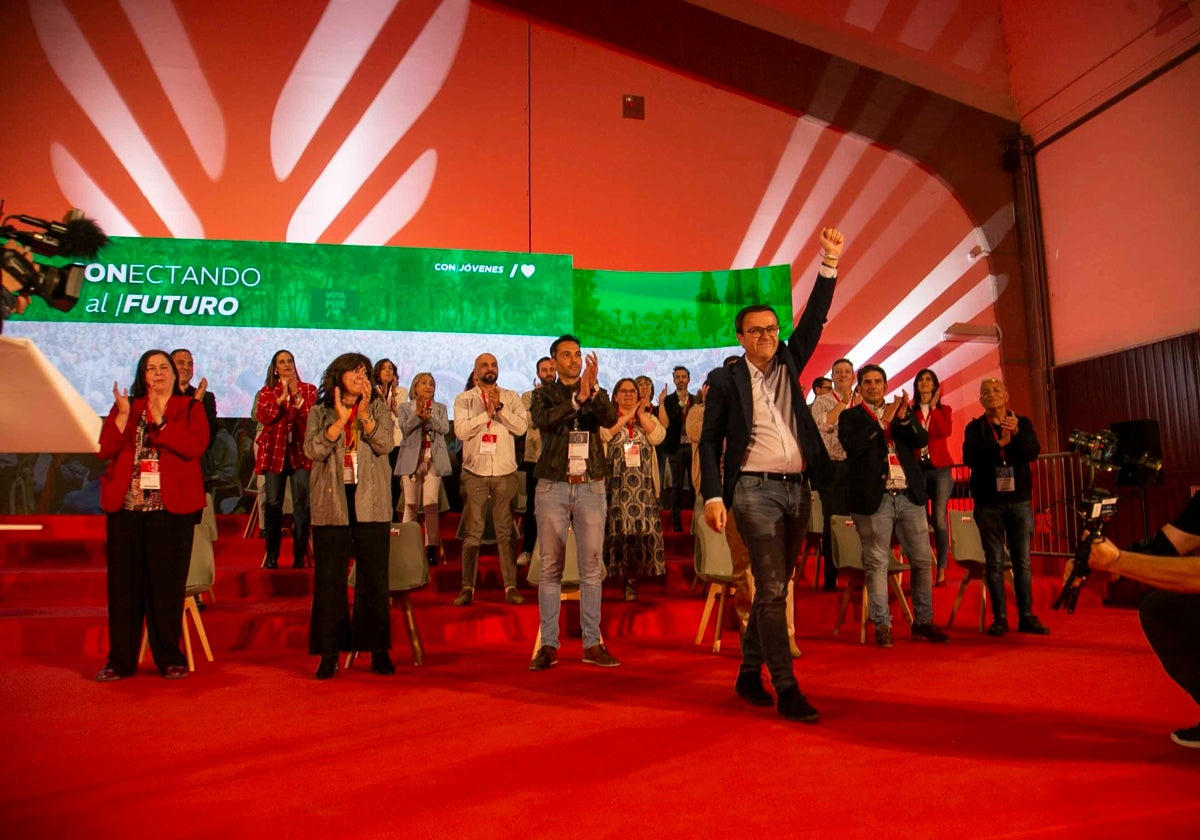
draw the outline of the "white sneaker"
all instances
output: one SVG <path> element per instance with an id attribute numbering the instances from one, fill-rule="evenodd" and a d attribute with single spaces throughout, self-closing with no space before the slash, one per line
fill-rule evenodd
<path id="1" fill-rule="evenodd" d="M 518 556 L 516 560 L 516 566 L 529 566 L 531 558 L 529 552 L 522 551 Z"/>

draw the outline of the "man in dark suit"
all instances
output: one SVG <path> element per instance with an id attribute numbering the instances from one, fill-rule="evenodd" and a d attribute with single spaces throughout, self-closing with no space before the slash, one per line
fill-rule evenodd
<path id="1" fill-rule="evenodd" d="M 663 463 L 669 466 L 671 483 L 671 512 L 673 528 L 677 532 L 682 532 L 681 512 L 685 483 L 689 483 L 688 470 L 691 460 L 691 443 L 686 434 L 686 419 L 689 411 L 695 403 L 695 399 L 688 391 L 690 373 L 686 367 L 676 366 L 673 370 L 673 381 L 677 390 L 668 396 L 665 385 L 659 399 L 658 418 L 666 432 L 666 436 L 659 448 L 662 453 L 661 472 Z"/>
<path id="2" fill-rule="evenodd" d="M 904 551 L 912 568 L 911 587 L 914 617 L 911 636 L 938 643 L 950 640 L 932 621 L 932 561 L 926 515 L 927 491 L 916 453 L 929 442 L 925 428 L 914 420 L 906 392 L 886 403 L 886 374 L 879 365 L 868 364 L 858 370 L 857 377 L 861 403 L 842 412 L 838 420 L 838 437 L 846 453 L 848 469 L 847 505 L 861 539 L 870 617 L 874 625 L 876 645 L 889 649 L 893 644 L 887 585 L 893 531 Z"/>
<path id="3" fill-rule="evenodd" d="M 823 263 L 797 326 L 785 345 L 778 341 L 778 317 L 769 305 L 752 305 L 738 313 L 735 323 L 737 338 L 746 353 L 742 358 L 709 374 L 700 446 L 701 480 L 706 522 L 716 531 L 724 531 L 730 509 L 749 554 L 756 590 L 742 639 L 742 661 L 735 687 L 736 693 L 754 705 L 771 705 L 773 701 L 763 685 L 761 673 L 764 663 L 770 673 L 779 713 L 792 720 L 815 723 L 819 714 L 799 689 L 793 672 L 785 610 L 786 592 L 808 527 L 812 478 L 823 471 L 828 456 L 804 399 L 799 377 L 819 341 L 833 296 L 844 238 L 839 231 L 828 227 L 819 232 Z"/>

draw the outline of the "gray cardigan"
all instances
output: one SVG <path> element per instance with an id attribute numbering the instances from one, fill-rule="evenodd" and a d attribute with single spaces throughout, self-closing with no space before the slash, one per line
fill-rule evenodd
<path id="1" fill-rule="evenodd" d="M 310 475 L 310 490 L 309 497 L 311 521 L 314 526 L 349 525 L 349 520 L 343 475 L 345 436 L 340 434 L 335 442 L 325 436 L 326 429 L 337 421 L 336 409 L 319 403 L 309 413 L 304 450 L 313 463 Z M 355 497 L 356 519 L 360 522 L 391 522 L 393 511 L 391 500 L 391 472 L 388 456 L 393 446 L 393 421 L 386 402 L 377 398 L 370 401 L 369 410 L 376 423 L 375 432 L 360 439 L 358 486 Z"/>

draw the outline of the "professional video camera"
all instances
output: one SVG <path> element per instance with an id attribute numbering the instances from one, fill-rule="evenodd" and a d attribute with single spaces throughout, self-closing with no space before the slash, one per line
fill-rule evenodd
<path id="1" fill-rule="evenodd" d="M 1076 514 L 1083 520 L 1084 534 L 1077 544 L 1073 560 L 1068 563 L 1063 589 L 1052 606 L 1056 610 L 1066 607 L 1068 613 L 1073 613 L 1080 593 L 1090 574 L 1089 558 L 1092 545 L 1103 538 L 1103 528 L 1116 512 L 1119 498 L 1109 490 L 1097 486 L 1098 474 L 1120 471 L 1121 483 L 1143 486 L 1156 476 L 1162 468 L 1162 460 L 1143 450 L 1135 452 L 1122 447 L 1120 436 L 1111 430 L 1092 433 L 1074 429 L 1068 438 L 1068 448 L 1083 459 L 1088 471 L 1085 493 L 1075 501 Z"/>
<path id="2" fill-rule="evenodd" d="M 20 215 L 4 217 L 0 231 L 0 239 L 16 241 L 42 256 L 93 259 L 109 240 L 101 228 L 78 209 L 70 209 L 61 222 Z M 0 298 L 0 323 L 15 309 L 17 296 L 26 295 L 40 297 L 57 310 L 69 311 L 78 300 L 82 289 L 84 266 L 78 262 L 60 266 L 34 262 L 13 248 L 2 248 L 0 252 L 0 269 L 20 287 L 13 291 L 6 285 Z M 32 230 L 13 226 L 14 221 L 36 229 Z"/>

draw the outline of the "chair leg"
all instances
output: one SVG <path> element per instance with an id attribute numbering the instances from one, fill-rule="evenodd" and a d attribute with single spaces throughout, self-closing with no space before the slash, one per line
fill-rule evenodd
<path id="1" fill-rule="evenodd" d="M 140 665 L 145 659 L 148 648 L 148 628 L 144 626 L 141 644 L 139 649 L 138 662 Z"/>
<path id="2" fill-rule="evenodd" d="M 867 633 L 868 608 L 869 604 L 867 587 L 864 581 L 861 594 L 860 619 L 860 643 L 865 645 Z"/>
<path id="3" fill-rule="evenodd" d="M 969 570 L 962 579 L 951 610 L 947 623 L 947 627 L 953 626 L 956 614 L 963 599 L 966 590 L 971 579 L 971 575 Z"/>
<path id="4" fill-rule="evenodd" d="M 182 619 L 182 632 L 187 662 L 188 671 L 191 672 L 195 670 L 193 652 L 190 634 L 187 624 L 188 611 L 185 606 L 184 613 Z"/>
<path id="5" fill-rule="evenodd" d="M 704 635 L 708 625 L 717 595 L 717 586 L 720 585 L 715 582 L 709 582 L 707 590 L 706 601 L 694 643 L 698 645 L 702 644 Z"/>
<path id="6" fill-rule="evenodd" d="M 213 656 L 200 613 L 193 598 L 189 597 L 185 599 L 185 614 L 184 618 L 185 624 L 184 632 L 185 638 L 189 637 L 186 625 L 187 616 L 190 615 L 208 662 L 214 661 Z M 190 639 L 187 647 L 190 649 Z"/>
<path id="7" fill-rule="evenodd" d="M 848 609 L 851 596 L 851 586 L 848 584 L 842 597 L 833 632 L 835 636 L 838 635 L 841 626 L 843 622 Z"/>
<path id="8" fill-rule="evenodd" d="M 720 653 L 722 633 L 727 602 L 727 596 L 729 587 L 725 584 L 720 584 L 719 595 L 719 605 L 717 611 L 717 621 L 714 633 L 713 653 Z"/>
<path id="9" fill-rule="evenodd" d="M 980 633 L 984 632 L 985 628 L 988 603 L 989 596 L 985 579 L 981 579 L 980 618 L 979 625 Z"/>
<path id="10" fill-rule="evenodd" d="M 409 637 L 414 666 L 421 666 L 423 662 L 423 647 L 416 621 L 411 600 L 406 592 L 402 595 L 406 629 Z"/>
<path id="11" fill-rule="evenodd" d="M 889 575 L 889 581 L 901 607 L 902 612 L 907 620 L 910 626 L 915 622 L 914 615 L 900 584 L 901 573 Z"/>
<path id="12" fill-rule="evenodd" d="M 351 651 L 347 653 L 344 664 L 344 669 L 349 670 L 353 665 L 358 655 L 358 651 Z"/>

